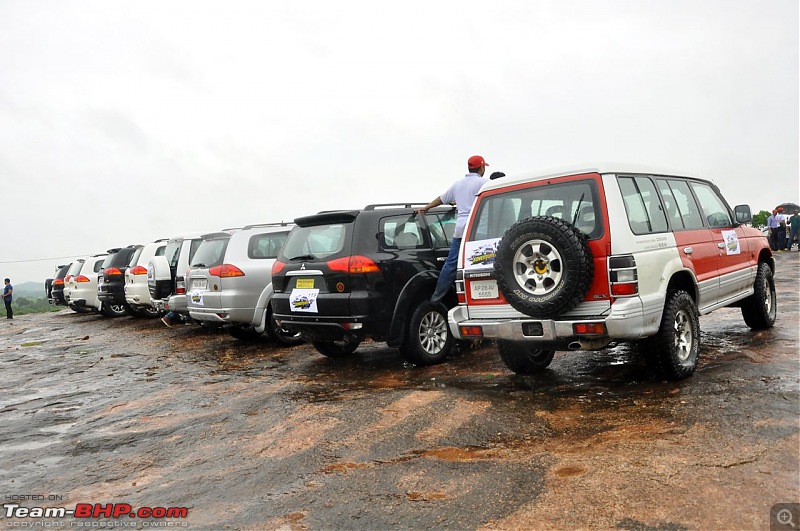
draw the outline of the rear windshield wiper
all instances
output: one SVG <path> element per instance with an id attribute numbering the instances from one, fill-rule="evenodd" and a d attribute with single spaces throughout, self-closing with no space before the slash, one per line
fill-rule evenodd
<path id="1" fill-rule="evenodd" d="M 196 268 L 203 268 L 207 267 L 205 264 L 201 263 L 195 263 L 197 264 L 192 264 L 191 267 Z"/>
<path id="2" fill-rule="evenodd" d="M 313 260 L 317 259 L 317 257 L 313 255 L 309 254 L 305 255 L 301 255 L 290 258 L 288 259 L 291 260 Z"/>

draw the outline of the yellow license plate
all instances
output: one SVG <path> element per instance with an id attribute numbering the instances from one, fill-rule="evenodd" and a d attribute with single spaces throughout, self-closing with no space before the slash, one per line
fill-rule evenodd
<path id="1" fill-rule="evenodd" d="M 297 279 L 296 284 L 296 288 L 301 289 L 313 289 L 314 287 L 314 279 Z"/>

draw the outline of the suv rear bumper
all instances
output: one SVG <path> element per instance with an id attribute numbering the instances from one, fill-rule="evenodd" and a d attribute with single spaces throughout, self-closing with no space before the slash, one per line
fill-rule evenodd
<path id="1" fill-rule="evenodd" d="M 195 320 L 225 324 L 230 323 L 253 324 L 255 308 L 213 308 L 192 306 L 187 308 L 189 315 Z"/>
<path id="2" fill-rule="evenodd" d="M 352 340 L 357 338 L 361 338 L 368 334 L 364 320 L 368 318 L 364 316 L 342 317 L 340 321 L 327 320 L 323 321 L 300 320 L 293 316 L 285 317 L 277 315 L 274 317 L 281 327 L 292 332 L 299 332 L 303 338 L 309 341 L 335 341 Z M 353 329 L 353 324 L 357 327 Z"/>
<path id="3" fill-rule="evenodd" d="M 546 319 L 524 318 L 500 319 L 467 319 L 467 307 L 460 305 L 450 310 L 448 314 L 448 323 L 452 334 L 458 339 L 476 339 L 475 335 L 465 335 L 461 333 L 461 327 L 480 327 L 482 333 L 481 337 L 538 344 L 557 350 L 596 350 L 604 348 L 614 341 L 621 340 L 636 340 L 652 335 L 653 331 L 644 329 L 645 320 L 639 302 L 632 299 L 627 312 L 612 311 L 610 315 L 578 319 Z M 605 326 L 606 334 L 598 335 L 577 335 L 574 330 L 574 324 L 601 323 Z"/>

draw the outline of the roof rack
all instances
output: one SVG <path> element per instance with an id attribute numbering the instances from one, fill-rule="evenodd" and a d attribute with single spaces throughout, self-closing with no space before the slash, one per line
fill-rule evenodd
<path id="1" fill-rule="evenodd" d="M 363 210 L 374 210 L 378 208 L 412 208 L 416 206 L 422 207 L 428 204 L 427 202 L 420 202 L 418 203 L 395 203 L 375 204 L 371 204 L 366 206 Z"/>
<path id="2" fill-rule="evenodd" d="M 288 222 L 282 221 L 281 222 L 273 223 L 267 223 L 255 224 L 245 225 L 242 230 L 245 230 L 258 227 L 262 227 L 279 226 L 283 227 L 288 226 Z"/>

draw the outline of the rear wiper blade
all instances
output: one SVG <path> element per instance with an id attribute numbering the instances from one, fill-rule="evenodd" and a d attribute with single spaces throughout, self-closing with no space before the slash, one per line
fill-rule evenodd
<path id="1" fill-rule="evenodd" d="M 317 259 L 317 257 L 313 255 L 309 254 L 307 255 L 301 255 L 290 258 L 288 259 L 291 260 L 313 260 Z"/>
<path id="2" fill-rule="evenodd" d="M 192 264 L 191 267 L 194 268 L 203 268 L 207 267 L 206 264 L 200 263 L 196 263 L 198 264 Z"/>

